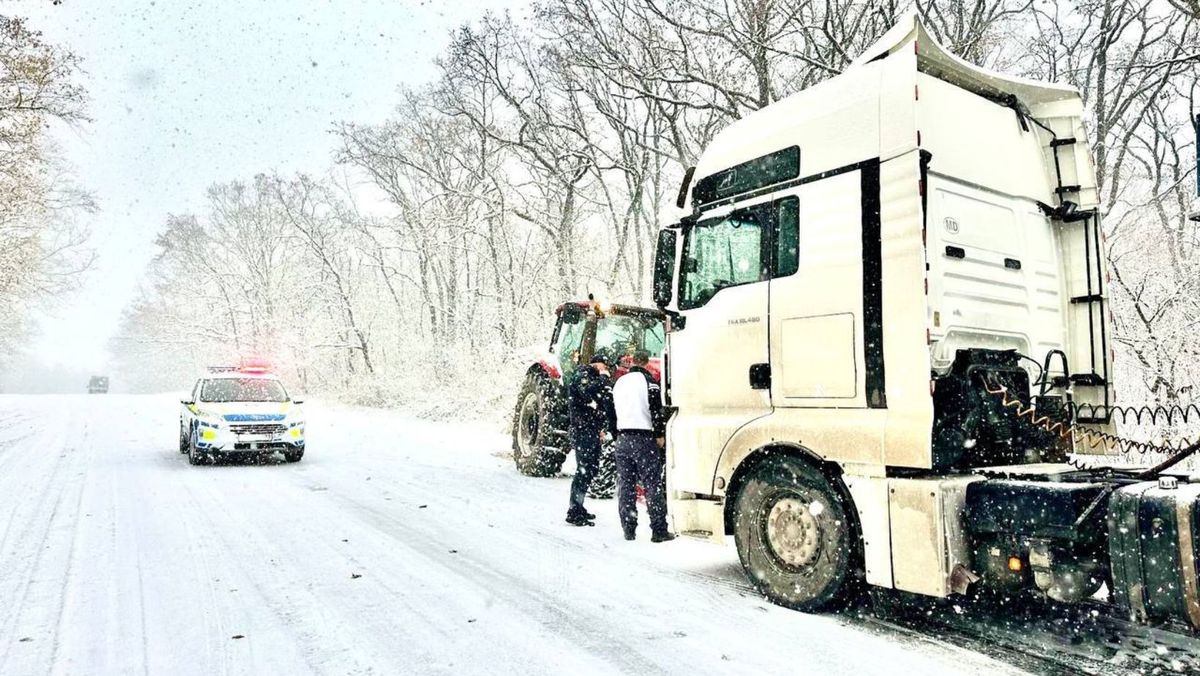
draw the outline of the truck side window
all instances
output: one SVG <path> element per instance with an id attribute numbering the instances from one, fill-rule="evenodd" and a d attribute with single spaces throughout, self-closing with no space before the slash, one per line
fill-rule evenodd
<path id="1" fill-rule="evenodd" d="M 776 202 L 775 256 L 773 277 L 785 277 L 794 274 L 798 271 L 799 258 L 799 211 L 798 198 L 793 196 L 785 198 Z"/>
<path id="2" fill-rule="evenodd" d="M 736 211 L 725 217 L 702 221 L 690 228 L 685 237 L 683 267 L 681 278 L 680 309 L 685 310 L 702 306 L 723 288 L 761 281 L 767 278 L 767 262 L 763 254 L 764 232 L 769 224 L 772 207 L 770 203 Z"/>

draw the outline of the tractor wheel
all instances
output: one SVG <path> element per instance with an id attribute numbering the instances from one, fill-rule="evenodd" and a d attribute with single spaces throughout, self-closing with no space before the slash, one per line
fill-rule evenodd
<path id="1" fill-rule="evenodd" d="M 793 458 L 778 457 L 769 459 L 754 469 L 738 493 L 735 504 L 734 533 L 740 560 L 747 575 L 757 588 L 774 603 L 799 610 L 816 611 L 840 607 L 853 597 L 860 578 L 861 544 L 854 524 L 850 521 L 848 501 L 821 472 L 808 464 Z"/>
<path id="2" fill-rule="evenodd" d="M 590 499 L 609 499 L 614 496 L 617 478 L 615 461 L 613 455 L 613 443 L 607 443 L 602 446 L 597 473 L 591 483 L 587 494 Z"/>
<path id="3" fill-rule="evenodd" d="M 547 377 L 540 373 L 532 373 L 527 377 L 519 395 L 513 421 L 513 456 L 516 467 L 524 475 L 538 477 L 547 477 L 559 474 L 566 455 L 566 450 L 550 445 L 550 400 L 552 384 Z"/>

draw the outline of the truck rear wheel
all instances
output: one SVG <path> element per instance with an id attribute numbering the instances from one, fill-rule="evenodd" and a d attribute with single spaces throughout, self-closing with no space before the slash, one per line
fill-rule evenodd
<path id="1" fill-rule="evenodd" d="M 734 534 L 740 560 L 747 575 L 759 590 L 774 603 L 799 610 L 816 611 L 842 606 L 850 598 L 858 580 L 859 543 L 853 526 L 848 517 L 846 501 L 818 469 L 791 457 L 770 458 L 752 471 L 735 498 Z"/>
<path id="2" fill-rule="evenodd" d="M 565 450 L 548 445 L 550 416 L 549 391 L 551 384 L 545 376 L 539 373 L 532 373 L 527 378 L 519 395 L 513 425 L 513 456 L 516 467 L 524 475 L 538 477 L 548 477 L 559 473 L 566 456 Z"/>

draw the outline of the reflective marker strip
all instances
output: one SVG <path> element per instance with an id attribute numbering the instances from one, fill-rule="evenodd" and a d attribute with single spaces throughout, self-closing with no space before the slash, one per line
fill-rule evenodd
<path id="1" fill-rule="evenodd" d="M 1193 628 L 1200 628 L 1200 596 L 1198 592 L 1197 571 L 1192 533 L 1193 525 L 1192 511 L 1194 507 L 1194 500 L 1185 500 L 1181 498 L 1176 503 L 1178 539 L 1180 550 L 1181 574 L 1182 579 L 1185 611 Z"/>

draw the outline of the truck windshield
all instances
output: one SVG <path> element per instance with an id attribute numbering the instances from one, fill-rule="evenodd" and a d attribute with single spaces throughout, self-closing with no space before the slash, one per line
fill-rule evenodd
<path id="1" fill-rule="evenodd" d="M 200 400 L 207 402 L 282 402 L 287 401 L 287 395 L 281 383 L 275 380 L 256 378 L 223 378 L 206 380 L 202 388 Z"/>

